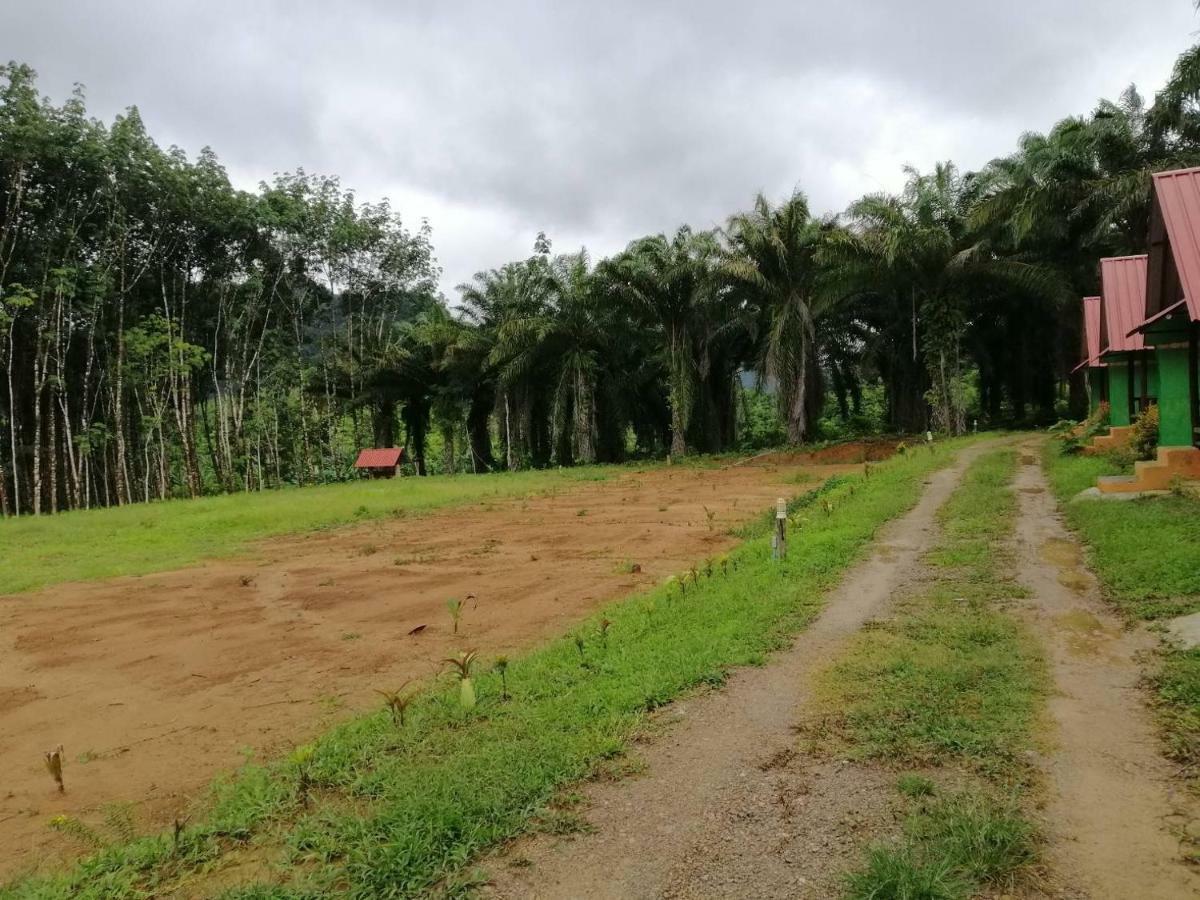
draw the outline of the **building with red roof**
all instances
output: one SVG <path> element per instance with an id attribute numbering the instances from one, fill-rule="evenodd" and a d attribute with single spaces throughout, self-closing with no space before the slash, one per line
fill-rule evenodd
<path id="1" fill-rule="evenodd" d="M 1101 296 L 1099 336 L 1101 344 L 1100 358 L 1107 366 L 1108 393 L 1111 410 L 1111 424 L 1115 427 L 1129 426 L 1137 414 L 1157 401 L 1158 377 L 1155 354 L 1145 347 L 1142 335 L 1133 331 L 1145 319 L 1147 255 L 1107 258 L 1100 260 Z"/>
<path id="2" fill-rule="evenodd" d="M 1101 360 L 1101 312 L 1102 298 L 1097 296 L 1083 298 L 1082 303 L 1083 325 L 1081 332 L 1082 337 L 1081 360 L 1073 371 L 1086 368 L 1086 383 L 1089 399 L 1089 412 L 1094 413 L 1102 402 L 1109 402 L 1107 371 L 1107 364 Z"/>
<path id="3" fill-rule="evenodd" d="M 1113 281 L 1114 303 L 1108 329 L 1114 347 L 1113 360 L 1128 359 L 1129 397 L 1135 396 L 1138 361 L 1153 353 L 1153 378 L 1143 377 L 1143 395 L 1157 404 L 1159 419 L 1157 459 L 1135 463 L 1133 476 L 1101 479 L 1099 486 L 1104 493 L 1136 491 L 1166 490 L 1179 479 L 1200 479 L 1200 301 L 1200 167 L 1154 174 L 1152 181 L 1152 203 L 1143 292 L 1133 320 L 1128 319 L 1127 304 L 1137 305 L 1135 284 Z M 1110 391 L 1115 395 L 1114 365 L 1110 363 Z M 1124 328 L 1127 342 L 1120 345 L 1116 333 Z M 1106 295 L 1102 313 L 1108 316 L 1110 308 Z"/>
<path id="4" fill-rule="evenodd" d="M 376 449 L 362 449 L 354 465 L 356 469 L 367 472 L 371 477 L 380 477 L 389 478 L 394 477 L 399 466 L 403 462 L 404 452 L 402 448 L 380 448 Z"/>
<path id="5" fill-rule="evenodd" d="M 1200 167 L 1158 173 L 1154 175 L 1149 240 L 1147 288 L 1142 321 L 1133 328 L 1155 352 L 1160 372 L 1160 446 L 1200 446 L 1200 392 L 1196 383 L 1200 377 L 1200 182 Z"/>

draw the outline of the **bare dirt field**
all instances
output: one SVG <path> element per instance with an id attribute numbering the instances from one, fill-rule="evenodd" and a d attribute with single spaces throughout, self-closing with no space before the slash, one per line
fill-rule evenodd
<path id="1" fill-rule="evenodd" d="M 54 863 L 83 849 L 47 827 L 49 818 L 62 812 L 96 824 L 113 804 L 129 804 L 140 829 L 161 828 L 184 814 L 214 776 L 253 754 L 266 755 L 290 748 L 330 724 L 379 701 L 374 691 L 438 673 L 443 657 L 465 647 L 491 654 L 525 648 L 562 632 L 603 603 L 655 582 L 737 542 L 727 530 L 762 513 L 776 498 L 809 490 L 822 478 L 889 454 L 892 446 L 875 444 L 806 455 L 772 455 L 721 468 L 666 467 L 623 472 L 611 479 L 539 499 L 498 501 L 259 544 L 251 556 L 141 577 L 57 586 L 37 593 L 0 597 L 0 756 L 5 762 L 0 794 L 0 876 Z M 66 795 L 58 794 L 42 764 L 42 752 L 61 743 L 65 748 Z M 457 636 L 452 633 L 446 601 L 470 595 Z"/>

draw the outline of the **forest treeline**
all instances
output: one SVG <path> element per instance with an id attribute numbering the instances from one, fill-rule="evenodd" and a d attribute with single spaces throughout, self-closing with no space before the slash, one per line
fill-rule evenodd
<path id="1" fill-rule="evenodd" d="M 837 217 L 815 217 L 801 192 L 777 202 L 761 197 L 720 228 L 639 237 L 613 257 L 594 262 L 585 251 L 558 254 L 541 234 L 528 257 L 479 274 L 450 300 L 441 296 L 430 227 L 406 225 L 387 202 L 363 203 L 336 179 L 292 172 L 249 192 L 235 189 L 211 149 L 195 157 L 155 144 L 134 107 L 108 125 L 88 116 L 82 90 L 60 104 L 38 94 L 34 71 L 16 63 L 0 68 L 0 507 L 6 516 L 347 478 L 358 447 L 404 444 L 417 473 L 563 465 L 735 448 L 771 398 L 779 440 L 795 444 L 814 437 L 820 421 L 862 421 L 865 397 L 882 398 L 877 425 L 896 431 L 962 431 L 973 417 L 985 423 L 1045 422 L 1083 407 L 1082 386 L 1067 379 L 1079 345 L 1078 297 L 1096 290 L 1098 257 L 1144 250 L 1151 172 L 1200 162 L 1200 50 L 1181 56 L 1170 81 L 1148 106 L 1134 89 L 1042 134 L 1025 134 L 1014 152 L 971 174 L 944 163 L 928 174 L 911 171 L 900 195 L 866 195 Z M 768 394 L 743 389 L 748 372 L 770 387 Z"/>

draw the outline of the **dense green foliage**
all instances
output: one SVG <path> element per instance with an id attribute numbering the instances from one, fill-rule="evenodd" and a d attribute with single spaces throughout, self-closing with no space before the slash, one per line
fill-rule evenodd
<path id="1" fill-rule="evenodd" d="M 1149 111 L 1134 91 L 1021 141 L 1017 152 L 966 175 L 947 162 L 928 175 L 913 171 L 899 196 L 864 196 L 838 218 L 816 219 L 799 193 L 776 205 L 761 197 L 721 229 L 646 236 L 594 266 L 585 251 L 557 256 L 541 235 L 530 257 L 478 274 L 453 308 L 440 293 L 429 224 L 410 231 L 387 203 L 363 203 L 335 179 L 295 171 L 249 192 L 235 190 L 211 149 L 194 158 L 155 145 L 134 107 L 108 125 L 88 117 L 81 90 L 59 106 L 38 96 L 33 71 L 14 62 L 0 70 L 0 513 L 39 512 L 345 479 L 358 447 L 404 442 L 415 471 L 482 471 L 622 460 L 627 455 L 716 451 L 759 442 L 770 429 L 739 415 L 740 377 L 751 371 L 770 388 L 783 441 L 808 440 L 831 399 L 840 424 L 860 417 L 864 389 L 881 388 L 889 430 L 962 432 L 971 422 L 1054 421 L 1079 343 L 1078 297 L 1095 291 L 1098 256 L 1144 249 L 1151 171 L 1200 160 L 1199 72 L 1191 50 Z M 1082 382 L 1073 381 L 1072 414 L 1083 413 Z"/>
<path id="2" fill-rule="evenodd" d="M 771 561 L 768 520 L 755 525 L 753 536 L 726 557 L 684 578 L 611 605 L 569 634 L 538 651 L 508 660 L 503 681 L 494 669 L 476 668 L 477 707 L 463 710 L 456 685 L 437 686 L 417 696 L 400 728 L 388 709 L 349 722 L 276 763 L 250 766 L 216 790 L 210 809 L 195 816 L 177 839 L 168 833 L 104 848 L 70 873 L 20 882 L 0 891 L 0 898 L 117 898 L 169 894 L 179 884 L 204 894 L 197 883 L 212 869 L 222 887 L 233 883 L 220 864 L 242 860 L 247 853 L 276 864 L 247 870 L 248 876 L 283 885 L 271 893 L 240 893 L 236 896 L 411 896 L 443 877 L 454 876 L 477 851 L 523 830 L 563 785 L 615 764 L 647 713 L 694 687 L 722 683 L 730 666 L 759 664 L 818 612 L 824 594 L 862 553 L 882 524 L 915 504 L 927 474 L 948 462 L 959 447 L 952 443 L 880 463 L 869 478 L 860 474 L 838 477 L 791 503 L 796 520 L 785 562 Z"/>

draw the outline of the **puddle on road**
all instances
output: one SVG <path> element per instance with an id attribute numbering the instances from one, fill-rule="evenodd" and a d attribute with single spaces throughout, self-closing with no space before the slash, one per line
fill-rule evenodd
<path id="1" fill-rule="evenodd" d="M 1058 582 L 1076 593 L 1084 593 L 1089 588 L 1089 580 L 1082 570 L 1082 554 L 1078 545 L 1074 541 L 1058 538 L 1050 538 L 1042 543 L 1040 550 L 1041 557 L 1058 568 Z"/>
<path id="2" fill-rule="evenodd" d="M 1031 455 L 1022 454 L 1020 457 L 1020 463 L 1023 465 L 1030 466 L 1037 465 L 1037 458 Z"/>
<path id="3" fill-rule="evenodd" d="M 1118 628 L 1107 626 L 1089 612 L 1082 609 L 1074 609 L 1055 618 L 1054 622 L 1066 635 L 1067 648 L 1076 655 L 1093 655 L 1099 652 L 1103 645 L 1118 635 Z"/>
<path id="4" fill-rule="evenodd" d="M 1045 489 L 1040 487 L 1024 487 L 1019 489 L 1021 493 L 1030 494 L 1041 494 L 1045 492 Z"/>

